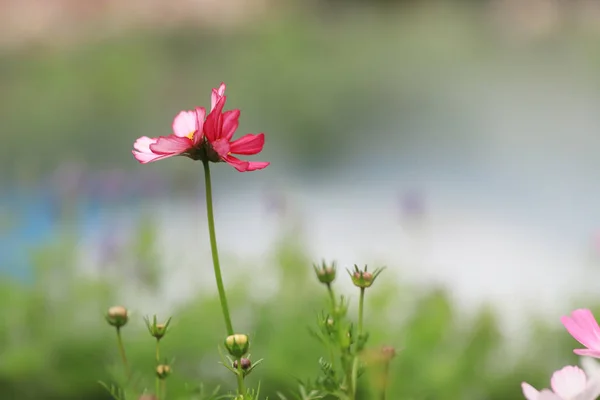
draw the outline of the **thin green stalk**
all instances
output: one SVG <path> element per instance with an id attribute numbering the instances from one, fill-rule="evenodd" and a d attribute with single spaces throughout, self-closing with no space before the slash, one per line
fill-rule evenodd
<path id="1" fill-rule="evenodd" d="M 361 286 L 360 290 L 361 290 L 360 294 L 358 316 L 358 334 L 357 336 L 358 340 L 362 340 L 363 332 L 364 306 L 365 292 L 365 288 Z M 351 397 L 353 400 L 356 398 L 357 386 L 357 379 L 359 363 L 359 359 L 358 354 L 356 354 L 353 361 L 352 373 L 351 392 Z"/>
<path id="2" fill-rule="evenodd" d="M 390 363 L 389 361 L 386 361 L 384 366 L 383 379 L 383 385 L 381 391 L 380 400 L 386 400 L 386 394 L 389 381 L 389 377 Z"/>
<path id="3" fill-rule="evenodd" d="M 124 366 L 126 373 L 128 378 L 130 378 L 131 374 L 123 343 L 121 333 L 120 327 L 116 327 L 116 329 L 118 345 L 120 353 Z"/>
<path id="4" fill-rule="evenodd" d="M 244 377 L 243 375 L 241 358 L 239 359 L 238 360 L 237 377 L 238 389 L 238 393 L 241 397 L 241 399 L 243 399 L 245 395 Z"/>
<path id="5" fill-rule="evenodd" d="M 209 160 L 203 160 L 205 183 L 206 201 L 208 222 L 210 239 L 213 262 L 214 272 L 218 290 L 221 307 L 228 335 L 232 335 L 234 334 L 225 291 L 223 283 L 219 261 L 215 230 L 213 210 L 211 178 L 210 173 Z"/>
<path id="6" fill-rule="evenodd" d="M 358 368 L 359 360 L 357 355 L 355 355 L 353 362 L 353 364 L 351 374 L 352 379 L 351 386 L 351 399 L 354 400 L 356 399 L 357 385 L 357 380 Z"/>
<path id="7" fill-rule="evenodd" d="M 163 379 L 161 382 L 161 395 L 160 399 L 164 399 L 163 400 L 166 398 L 166 379 Z"/>
<path id="8" fill-rule="evenodd" d="M 335 314 L 336 304 L 335 295 L 333 290 L 331 284 L 327 284 L 327 286 L 331 301 L 331 307 L 332 305 L 331 311 L 332 309 L 332 314 Z"/>
<path id="9" fill-rule="evenodd" d="M 350 400 L 354 400 L 355 398 L 353 386 L 354 386 L 353 379 L 353 369 L 348 369 L 345 364 L 343 367 L 346 371 L 346 375 L 347 385 L 346 383 L 347 389 L 348 399 Z"/>
<path id="10" fill-rule="evenodd" d="M 363 324 L 364 308 L 365 288 L 361 288 L 360 298 L 359 302 L 358 329 L 358 336 L 361 337 L 363 333 Z"/>
<path id="11" fill-rule="evenodd" d="M 160 393 L 160 378 L 156 375 L 155 382 L 155 393 L 156 391 L 157 400 L 160 400 L 162 397 Z M 156 365 L 158 366 L 160 363 L 160 349 L 159 345 L 160 341 L 158 338 L 156 341 Z"/>
<path id="12" fill-rule="evenodd" d="M 336 310 L 336 306 L 335 295 L 331 284 L 329 282 L 327 285 L 328 292 L 330 296 L 331 303 L 331 307 L 330 311 L 332 318 L 337 319 Z M 329 343 L 330 355 L 332 367 L 335 367 L 335 363 L 334 346 L 332 343 Z"/>

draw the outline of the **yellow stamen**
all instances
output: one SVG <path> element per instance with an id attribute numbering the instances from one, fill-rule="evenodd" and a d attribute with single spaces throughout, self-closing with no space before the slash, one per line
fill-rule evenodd
<path id="1" fill-rule="evenodd" d="M 191 132 L 187 135 L 187 138 L 192 139 L 193 139 L 193 137 L 195 132 L 193 131 Z"/>

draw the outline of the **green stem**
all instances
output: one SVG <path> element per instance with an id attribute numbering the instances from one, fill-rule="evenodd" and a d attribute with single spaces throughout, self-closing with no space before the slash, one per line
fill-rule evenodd
<path id="1" fill-rule="evenodd" d="M 334 318 L 334 324 L 336 319 L 337 321 L 335 295 L 331 284 L 329 283 L 328 282 L 327 287 L 331 302 L 331 308 L 330 310 L 331 318 Z M 334 345 L 331 342 L 329 345 L 332 368 L 336 365 L 335 364 Z"/>
<path id="2" fill-rule="evenodd" d="M 380 400 L 386 400 L 386 393 L 389 380 L 390 361 L 386 361 L 384 366 L 383 379 L 383 383 L 381 391 Z"/>
<path id="3" fill-rule="evenodd" d="M 354 400 L 355 398 L 353 386 L 354 386 L 353 379 L 353 369 L 349 369 L 342 361 L 343 367 L 346 371 L 347 388 L 348 399 L 350 400 Z"/>
<path id="4" fill-rule="evenodd" d="M 359 307 L 358 314 L 359 312 L 358 319 L 358 335 L 359 339 L 362 336 L 363 332 L 363 324 L 364 308 L 365 288 L 361 288 L 360 298 L 359 303 Z"/>
<path id="5" fill-rule="evenodd" d="M 118 345 L 120 353 L 124 366 L 128 379 L 131 375 L 128 362 L 125 351 L 122 339 L 120 327 L 116 327 Z"/>
<path id="6" fill-rule="evenodd" d="M 162 397 L 160 391 L 160 379 L 157 375 L 155 381 L 155 390 L 157 398 L 157 400 L 160 400 Z M 160 351 L 159 344 L 160 340 L 158 338 L 156 341 L 156 365 L 158 366 L 160 363 Z"/>
<path id="7" fill-rule="evenodd" d="M 336 304 L 335 295 L 333 290 L 331 284 L 327 284 L 327 286 L 331 301 L 331 307 L 332 305 L 331 311 L 332 309 L 332 315 L 335 314 Z"/>
<path id="8" fill-rule="evenodd" d="M 354 358 L 353 362 L 351 375 L 352 379 L 351 386 L 351 398 L 352 400 L 356 399 L 357 385 L 357 377 L 359 360 L 357 355 L 355 355 Z"/>
<path id="9" fill-rule="evenodd" d="M 166 397 L 166 379 L 163 379 L 161 382 L 161 396 L 160 398 L 164 400 Z"/>
<path id="10" fill-rule="evenodd" d="M 203 160 L 205 182 L 206 202 L 208 222 L 210 239 L 214 270 L 222 311 L 228 335 L 233 335 L 234 333 L 229 312 L 226 295 L 223 283 L 219 261 L 215 230 L 213 210 L 211 178 L 210 173 L 209 160 Z"/>
<path id="11" fill-rule="evenodd" d="M 364 306 L 365 292 L 365 288 L 361 286 L 360 290 L 361 290 L 360 294 L 358 316 L 358 331 L 357 340 L 362 342 L 363 332 Z M 357 379 L 359 363 L 359 359 L 358 354 L 355 354 L 353 362 L 352 371 L 351 393 L 351 397 L 353 400 L 356 398 L 357 386 Z"/>
<path id="12" fill-rule="evenodd" d="M 237 377 L 238 389 L 238 393 L 241 397 L 239 398 L 243 399 L 245 395 L 244 377 L 243 375 L 241 358 L 239 359 L 238 360 Z"/>

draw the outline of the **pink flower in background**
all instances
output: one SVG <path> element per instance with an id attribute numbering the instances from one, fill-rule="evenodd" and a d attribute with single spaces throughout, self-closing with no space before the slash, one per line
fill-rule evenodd
<path id="1" fill-rule="evenodd" d="M 585 349 L 575 349 L 574 353 L 579 355 L 600 358 L 600 328 L 591 311 L 587 309 L 577 309 L 571 313 L 571 317 L 565 316 L 561 317 L 561 321 L 569 333 L 579 342 L 587 348 Z"/>
<path id="2" fill-rule="evenodd" d="M 207 117 L 205 108 L 196 107 L 194 111 L 181 111 L 175 118 L 173 122 L 173 131 L 171 135 L 152 138 L 145 136 L 139 138 L 134 144 L 133 156 L 142 164 L 176 156 L 186 156 L 194 160 L 205 159 L 214 162 L 227 162 L 241 172 L 257 170 L 267 167 L 269 162 L 262 162 L 242 161 L 231 154 L 248 155 L 258 154 L 264 147 L 264 134 L 248 134 L 236 140 L 231 140 L 239 124 L 240 110 L 222 111 L 226 101 L 225 90 L 226 86 L 223 82 L 218 88 L 213 88 L 211 94 L 211 110 Z"/>
<path id="3" fill-rule="evenodd" d="M 546 389 L 539 391 L 524 381 L 521 385 L 523 393 L 527 400 L 595 400 L 600 393 L 597 379 L 588 380 L 587 376 L 583 370 L 576 366 L 567 366 L 553 373 L 551 380 L 551 386 L 552 390 Z"/>

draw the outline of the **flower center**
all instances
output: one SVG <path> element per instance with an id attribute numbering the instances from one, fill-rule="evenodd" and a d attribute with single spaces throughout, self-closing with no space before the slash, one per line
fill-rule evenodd
<path id="1" fill-rule="evenodd" d="M 193 139 L 195 132 L 196 131 L 193 131 L 191 132 L 187 135 L 186 136 L 187 138 L 192 139 Z"/>

